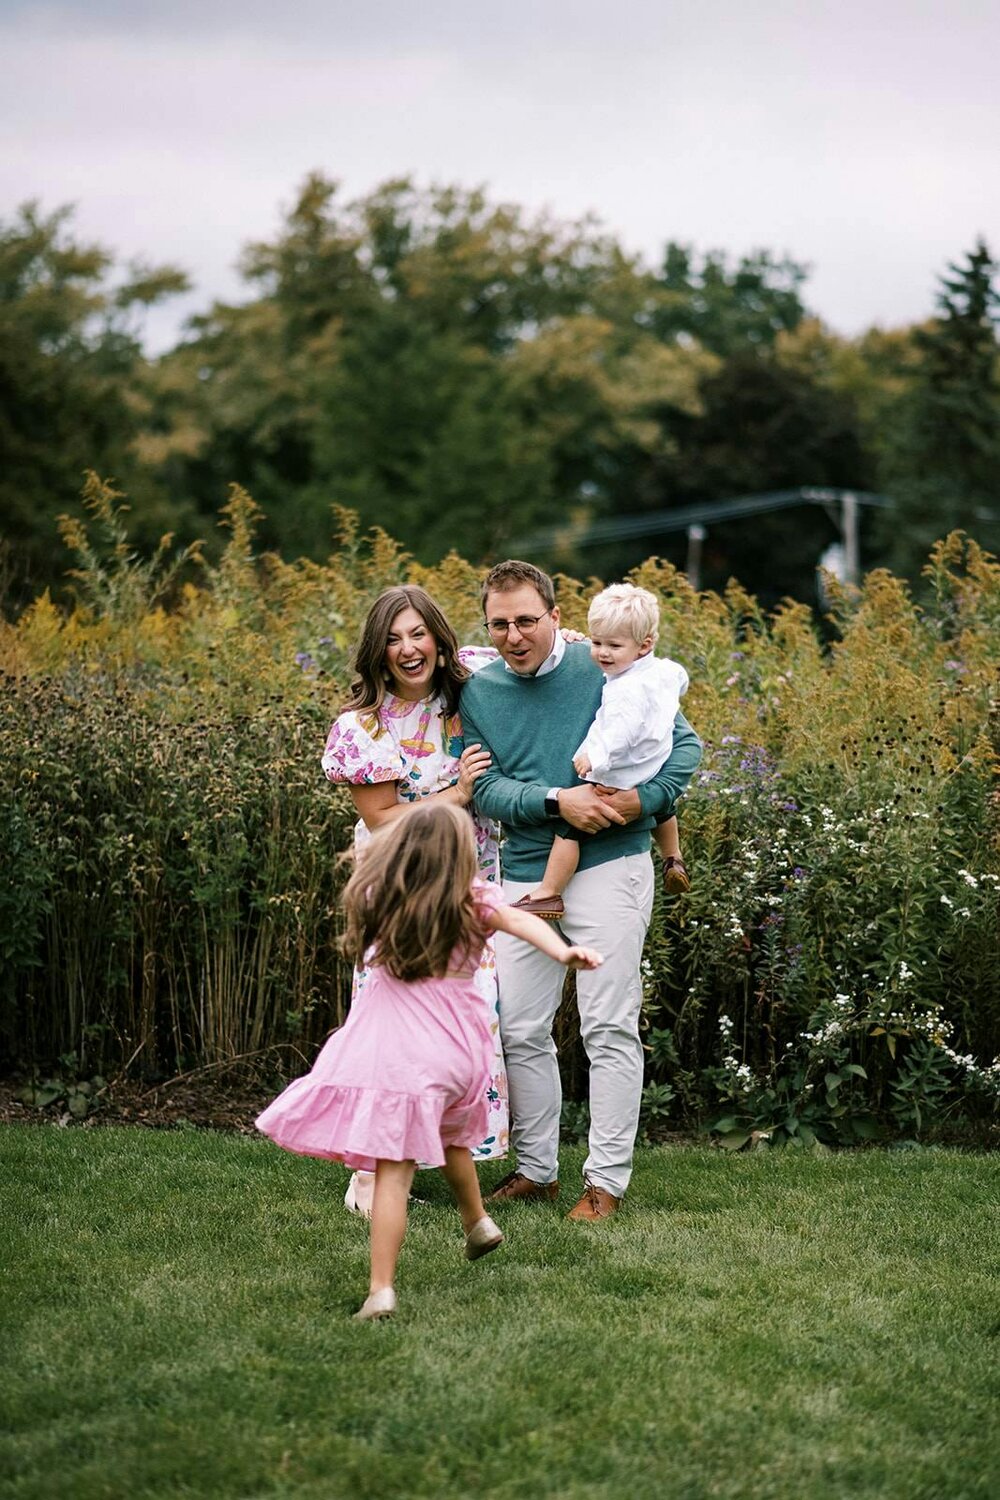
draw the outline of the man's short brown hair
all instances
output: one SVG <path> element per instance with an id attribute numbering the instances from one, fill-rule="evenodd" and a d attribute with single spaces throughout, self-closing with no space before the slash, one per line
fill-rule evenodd
<path id="1" fill-rule="evenodd" d="M 550 612 L 555 606 L 555 590 L 551 577 L 532 564 L 521 560 L 511 559 L 495 565 L 484 579 L 481 590 L 481 601 L 484 611 L 488 595 L 492 592 L 508 592 L 525 585 L 534 587 Z"/>

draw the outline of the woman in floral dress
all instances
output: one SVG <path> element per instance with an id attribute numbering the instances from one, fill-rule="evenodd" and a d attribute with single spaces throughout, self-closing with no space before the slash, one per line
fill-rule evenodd
<path id="1" fill-rule="evenodd" d="M 469 809 L 475 832 L 482 878 L 493 882 L 499 878 L 496 828 L 470 811 L 475 780 L 489 765 L 489 755 L 474 745 L 457 754 L 462 734 L 457 704 L 461 686 L 472 672 L 496 657 L 490 648 L 461 648 L 442 611 L 422 588 L 402 585 L 384 591 L 369 609 L 355 657 L 356 676 L 347 705 L 331 727 L 321 764 L 330 781 L 348 784 L 359 818 L 355 833 L 356 848 L 366 842 L 373 830 L 401 816 L 430 795 Z M 495 961 L 492 942 L 488 942 L 475 977 L 475 989 L 488 1007 L 495 1059 L 487 1093 L 490 1129 L 472 1155 L 480 1161 L 505 1155 L 509 1128 L 506 1078 L 500 1041 Z M 344 1198 L 348 1208 L 369 1216 L 374 1181 L 370 1174 L 354 1173 Z M 361 1002 L 370 970 L 365 966 L 354 970 L 351 1005 Z"/>

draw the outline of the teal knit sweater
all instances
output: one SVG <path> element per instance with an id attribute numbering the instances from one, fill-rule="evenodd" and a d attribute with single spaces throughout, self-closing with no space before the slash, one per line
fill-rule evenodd
<path id="1" fill-rule="evenodd" d="M 502 856 L 504 877 L 517 881 L 534 881 L 541 878 L 558 822 L 546 816 L 543 801 L 548 790 L 581 784 L 571 762 L 600 705 L 604 680 L 585 643 L 568 644 L 559 666 L 542 676 L 522 677 L 508 670 L 501 659 L 475 674 L 463 687 L 460 708 L 465 746 L 479 742 L 492 754 L 492 766 L 475 784 L 474 801 L 478 811 L 502 824 L 505 835 Z M 653 779 L 638 788 L 643 816 L 624 827 L 615 825 L 581 840 L 580 869 L 586 869 L 626 855 L 648 851 L 653 824 L 669 815 L 701 759 L 701 742 L 682 714 L 677 714 L 671 756 Z"/>

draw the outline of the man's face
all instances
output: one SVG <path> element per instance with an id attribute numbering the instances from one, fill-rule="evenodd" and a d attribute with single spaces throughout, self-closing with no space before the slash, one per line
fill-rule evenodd
<path id="1" fill-rule="evenodd" d="M 552 652 L 559 619 L 558 606 L 549 611 L 542 597 L 533 586 L 525 584 L 509 591 L 492 591 L 486 596 L 485 615 L 488 626 L 494 626 L 490 633 L 492 641 L 504 660 L 516 674 L 524 676 L 533 676 Z M 497 629 L 494 622 L 506 622 L 507 630 Z M 523 622 L 523 629 L 512 623 L 519 619 Z M 530 628 L 527 621 L 536 619 L 537 624 Z"/>

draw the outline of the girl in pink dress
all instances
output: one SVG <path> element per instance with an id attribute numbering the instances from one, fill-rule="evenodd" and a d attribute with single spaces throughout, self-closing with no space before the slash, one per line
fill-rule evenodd
<path id="1" fill-rule="evenodd" d="M 487 1090 L 493 1051 L 488 1012 L 474 986 L 477 967 L 490 932 L 500 930 L 525 940 L 568 967 L 595 969 L 603 960 L 594 950 L 569 946 L 542 919 L 503 904 L 500 892 L 479 878 L 473 827 L 466 813 L 436 797 L 374 835 L 362 849 L 343 896 L 346 919 L 345 949 L 359 963 L 367 956 L 370 972 L 363 1003 L 352 1008 L 345 1025 L 329 1038 L 308 1075 L 295 1081 L 256 1119 L 258 1128 L 289 1151 L 340 1161 L 376 1175 L 371 1224 L 370 1293 L 356 1316 L 360 1321 L 387 1317 L 396 1310 L 395 1269 L 405 1233 L 408 1196 L 417 1161 L 442 1168 L 458 1202 L 468 1259 L 478 1259 L 501 1244 L 503 1235 L 484 1209 L 471 1149 L 483 1138 L 488 1118 Z"/>
<path id="2" fill-rule="evenodd" d="M 477 744 L 456 754 L 462 733 L 457 700 L 463 683 L 475 671 L 497 656 L 491 648 L 459 647 L 451 625 L 435 601 L 419 586 L 405 585 L 385 589 L 370 606 L 355 653 L 351 697 L 330 729 L 321 764 L 328 779 L 348 787 L 359 818 L 354 834 L 357 853 L 375 830 L 407 815 L 428 797 L 465 808 L 475 830 L 482 879 L 499 882 L 497 831 L 489 821 L 476 816 L 471 805 L 474 782 L 490 760 Z M 472 1147 L 475 1160 L 501 1159 L 507 1152 L 509 1131 L 507 1086 L 501 1046 L 496 969 L 492 941 L 486 942 L 474 982 L 488 1013 L 493 1043 L 493 1062 L 487 1087 L 488 1119 L 482 1138 Z M 374 1182 L 371 1173 L 353 1172 L 344 1198 L 349 1210 L 370 1216 Z M 363 1000 L 371 970 L 359 960 L 353 975 L 352 1008 Z"/>

